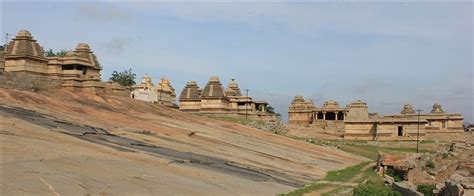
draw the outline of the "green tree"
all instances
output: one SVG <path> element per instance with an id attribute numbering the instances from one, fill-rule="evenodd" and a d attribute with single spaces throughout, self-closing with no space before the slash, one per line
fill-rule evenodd
<path id="1" fill-rule="evenodd" d="M 267 112 L 271 114 L 275 114 L 277 117 L 281 117 L 281 114 L 275 112 L 273 107 L 270 105 L 268 105 L 266 109 Z"/>
<path id="2" fill-rule="evenodd" d="M 63 49 L 64 50 L 61 50 L 57 52 L 56 51 L 56 56 L 63 57 L 67 54 L 68 51 Z"/>
<path id="3" fill-rule="evenodd" d="M 2 51 L 3 52 L 5 48 L 3 45 L 0 45 L 0 51 Z"/>
<path id="4" fill-rule="evenodd" d="M 64 50 L 64 49 L 57 52 L 55 52 L 51 49 L 50 49 L 46 51 L 45 54 L 46 57 L 63 57 L 67 54 L 67 50 Z"/>
<path id="5" fill-rule="evenodd" d="M 123 86 L 131 86 L 136 84 L 135 80 L 136 76 L 136 74 L 132 72 L 132 69 L 131 69 L 120 72 L 114 71 L 109 79 L 110 80 L 114 82 L 116 82 Z"/>

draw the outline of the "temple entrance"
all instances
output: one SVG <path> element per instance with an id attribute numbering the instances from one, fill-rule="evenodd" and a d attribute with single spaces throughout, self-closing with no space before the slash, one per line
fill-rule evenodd
<path id="1" fill-rule="evenodd" d="M 344 113 L 342 112 L 338 112 L 337 115 L 337 119 L 340 120 L 344 120 Z"/>
<path id="2" fill-rule="evenodd" d="M 333 112 L 327 112 L 326 115 L 326 120 L 335 120 L 336 118 L 336 114 Z"/>
<path id="3" fill-rule="evenodd" d="M 398 126 L 398 136 L 403 136 L 403 126 Z"/>
<path id="4" fill-rule="evenodd" d="M 320 120 L 324 119 L 323 113 L 322 112 L 318 112 L 317 115 L 317 119 L 322 119 Z"/>

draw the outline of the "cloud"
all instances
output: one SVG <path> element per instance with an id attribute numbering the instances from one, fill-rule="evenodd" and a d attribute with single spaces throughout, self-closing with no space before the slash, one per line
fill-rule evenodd
<path id="1" fill-rule="evenodd" d="M 369 80 L 371 81 L 367 81 L 357 84 L 351 88 L 351 91 L 356 94 L 359 95 L 365 96 L 371 93 L 373 93 L 379 90 L 384 89 L 389 87 L 389 85 L 386 81 L 380 80 Z"/>
<path id="2" fill-rule="evenodd" d="M 131 20 L 133 18 L 132 14 L 114 4 L 110 3 L 80 3 L 76 17 L 77 20 L 81 20 L 97 22 L 122 22 Z"/>
<path id="3" fill-rule="evenodd" d="M 134 40 L 133 38 L 129 37 L 115 37 L 117 38 L 113 38 L 106 42 L 100 43 L 101 47 L 105 50 L 105 52 L 112 54 L 122 54 L 133 44 Z"/>
<path id="4" fill-rule="evenodd" d="M 472 3 L 431 4 L 427 3 L 324 3 L 295 3 L 275 2 L 257 3 L 238 3 L 145 3 L 134 5 L 141 11 L 157 12 L 167 15 L 174 16 L 182 20 L 205 23 L 236 23 L 250 25 L 256 27 L 264 28 L 268 25 L 276 25 L 284 27 L 294 32 L 312 35 L 323 32 L 339 32 L 381 36 L 394 37 L 442 38 L 447 39 L 460 39 L 456 35 L 460 32 L 472 32 L 470 25 L 472 21 L 471 17 Z M 467 20 L 457 20 L 463 17 Z M 439 28 L 441 24 L 445 28 Z"/>

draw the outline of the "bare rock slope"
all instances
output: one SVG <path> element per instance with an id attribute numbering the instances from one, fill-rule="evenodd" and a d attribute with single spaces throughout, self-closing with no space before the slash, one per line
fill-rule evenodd
<path id="1" fill-rule="evenodd" d="M 0 139 L 1 143 L 0 178 L 0 195 L 81 195 L 88 194 L 111 195 L 270 195 L 290 190 L 324 176 L 327 171 L 342 168 L 359 163 L 365 159 L 333 149 L 315 146 L 229 122 L 225 122 L 185 113 L 176 110 L 122 97 L 106 96 L 66 92 L 30 92 L 7 89 L 0 89 Z"/>

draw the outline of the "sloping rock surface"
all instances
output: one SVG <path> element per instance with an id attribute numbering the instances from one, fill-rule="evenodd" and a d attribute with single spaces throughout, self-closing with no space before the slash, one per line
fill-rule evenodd
<path id="1" fill-rule="evenodd" d="M 308 144 L 240 125 L 185 113 L 172 109 L 124 97 L 104 96 L 66 92 L 29 92 L 6 89 L 0 89 L 0 139 L 1 143 L 0 178 L 1 195 L 36 195 L 40 194 L 67 195 L 101 194 L 124 195 L 272 195 L 283 192 L 320 178 L 329 170 L 340 169 L 358 163 L 366 159 L 335 150 Z"/>

